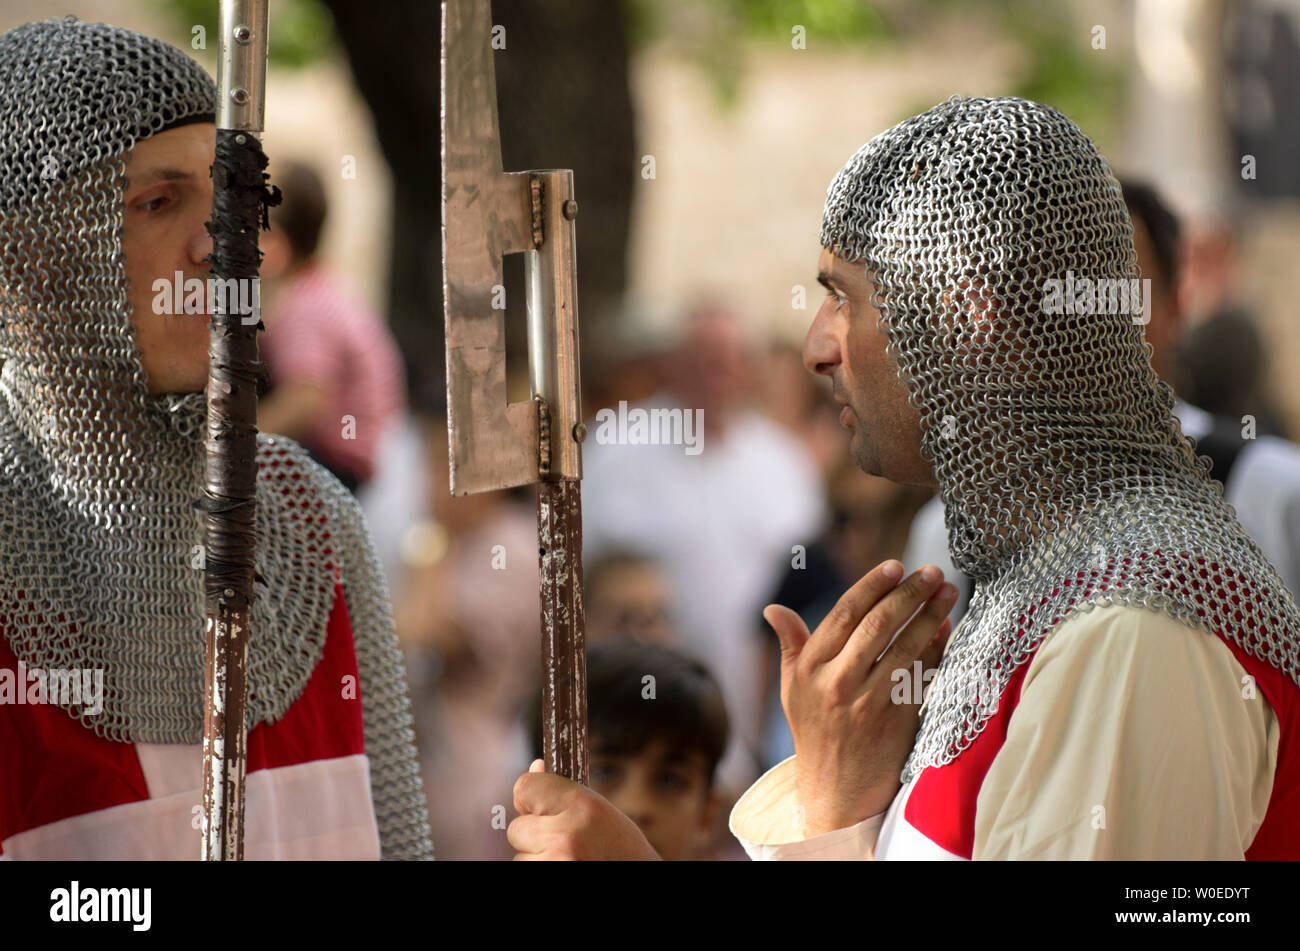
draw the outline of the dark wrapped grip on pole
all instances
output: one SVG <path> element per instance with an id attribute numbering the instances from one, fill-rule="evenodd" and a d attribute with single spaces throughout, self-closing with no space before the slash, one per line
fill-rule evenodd
<path id="1" fill-rule="evenodd" d="M 212 269 L 219 282 L 218 307 L 212 316 L 205 485 L 199 508 L 206 513 L 205 592 L 209 614 L 220 603 L 247 610 L 251 600 L 255 551 L 256 427 L 257 396 L 265 381 L 265 367 L 259 360 L 256 333 L 263 325 L 252 307 L 254 282 L 261 264 L 257 230 L 268 226 L 268 207 L 281 203 L 280 189 L 267 186 L 267 158 L 257 138 L 246 132 L 218 129 L 213 173 L 213 216 L 207 227 L 213 239 Z M 229 279 L 241 281 L 239 293 L 232 293 Z"/>
<path id="2" fill-rule="evenodd" d="M 213 213 L 208 229 L 214 243 L 210 259 L 218 291 L 211 318 L 204 487 L 198 506 L 205 515 L 205 559 L 206 649 L 204 755 L 204 816 L 201 858 L 212 861 L 232 861 L 244 858 L 243 842 L 248 644 L 256 558 L 257 398 L 266 373 L 258 357 L 257 332 L 262 326 L 257 309 L 260 297 L 254 290 L 260 263 L 258 229 L 268 226 L 268 206 L 280 203 L 279 189 L 266 187 L 268 161 L 257 138 L 248 132 L 218 128 L 213 167 Z"/>

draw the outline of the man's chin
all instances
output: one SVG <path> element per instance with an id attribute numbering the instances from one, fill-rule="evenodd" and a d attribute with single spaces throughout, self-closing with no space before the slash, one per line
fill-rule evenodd
<path id="1" fill-rule="evenodd" d="M 882 476 L 880 462 L 877 454 L 869 450 L 863 443 L 862 435 L 859 430 L 855 430 L 850 438 L 849 449 L 850 456 L 856 467 L 867 475 Z"/>

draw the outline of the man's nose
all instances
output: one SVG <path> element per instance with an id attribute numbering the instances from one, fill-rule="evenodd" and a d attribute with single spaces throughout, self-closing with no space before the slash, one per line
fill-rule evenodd
<path id="1" fill-rule="evenodd" d="M 803 363 L 810 373 L 831 376 L 841 361 L 840 347 L 837 340 L 831 331 L 831 321 L 827 312 L 827 305 L 822 305 L 813 321 L 805 338 L 803 350 Z"/>
<path id="2" fill-rule="evenodd" d="M 191 262 L 195 264 L 205 263 L 205 258 L 210 256 L 212 249 L 212 238 L 206 229 L 206 219 L 191 236 L 187 244 L 187 253 Z"/>

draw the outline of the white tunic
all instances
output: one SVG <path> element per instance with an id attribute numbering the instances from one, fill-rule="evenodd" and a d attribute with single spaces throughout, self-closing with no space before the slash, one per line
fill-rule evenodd
<path id="1" fill-rule="evenodd" d="M 899 792 L 888 810 L 850 827 L 805 839 L 799 829 L 794 756 L 768 771 L 738 801 L 731 815 L 730 828 L 753 859 L 1223 859 L 1300 857 L 1300 754 L 1297 689 L 1293 681 L 1221 640 L 1153 611 L 1127 606 L 1108 606 L 1069 615 L 1047 638 L 1013 680 L 995 718 L 965 752 L 946 767 L 925 769 Z"/>

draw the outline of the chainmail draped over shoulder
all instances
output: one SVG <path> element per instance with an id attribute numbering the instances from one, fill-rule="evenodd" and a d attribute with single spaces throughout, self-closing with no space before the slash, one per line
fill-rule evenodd
<path id="1" fill-rule="evenodd" d="M 1012 676 L 1063 617 L 1104 604 L 1128 604 L 1159 611 L 1211 634 L 1219 634 L 1300 682 L 1300 621 L 1295 600 L 1238 519 L 1172 412 L 1174 393 L 1151 369 L 1144 333 L 1132 228 L 1117 180 L 1091 140 L 1059 111 L 1017 98 L 967 99 L 955 97 L 882 133 L 860 149 L 831 181 L 823 217 L 820 243 L 846 261 L 861 263 L 873 284 L 880 329 L 921 420 L 923 454 L 932 462 L 944 504 L 952 562 L 975 582 L 975 592 L 929 692 L 904 782 L 924 768 L 952 761 L 982 731 Z"/>
<path id="2" fill-rule="evenodd" d="M 183 120 L 214 121 L 216 86 L 199 64 L 162 40 L 72 17 L 24 25 L 0 36 L 0 473 L 0 634 L 28 667 L 103 670 L 103 712 L 90 715 L 81 704 L 64 708 L 102 738 L 125 742 L 197 744 L 202 738 L 205 657 L 202 518 L 195 506 L 203 479 L 204 393 L 150 396 L 133 329 L 122 245 L 126 156 L 137 142 Z M 301 694 L 322 655 L 337 583 L 342 581 L 354 631 L 375 803 L 385 857 L 428 854 L 427 824 L 410 735 L 411 718 L 383 580 L 355 500 L 294 442 L 261 436 L 258 449 L 257 574 L 251 617 L 248 726 L 279 720 Z"/>

